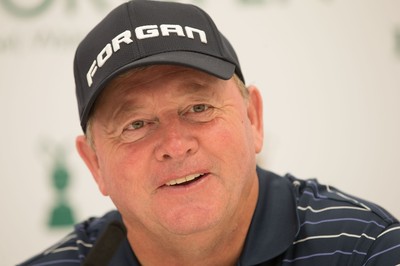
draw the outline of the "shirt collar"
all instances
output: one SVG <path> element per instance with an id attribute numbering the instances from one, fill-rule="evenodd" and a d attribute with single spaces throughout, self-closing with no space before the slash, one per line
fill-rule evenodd
<path id="1" fill-rule="evenodd" d="M 257 171 L 259 182 L 259 194 L 257 204 L 245 243 L 245 245 L 238 265 L 256 265 L 274 258 L 280 255 L 291 246 L 299 229 L 299 222 L 296 209 L 297 207 L 294 189 L 292 184 L 286 179 L 257 167 Z"/>

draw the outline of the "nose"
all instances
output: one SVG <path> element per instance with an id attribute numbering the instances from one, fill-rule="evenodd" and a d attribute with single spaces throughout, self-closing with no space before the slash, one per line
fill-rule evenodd
<path id="1" fill-rule="evenodd" d="M 198 149 L 198 141 L 194 133 L 193 125 L 189 125 L 189 124 L 178 117 L 167 123 L 161 123 L 159 129 L 159 136 L 155 150 L 156 157 L 158 161 L 175 160 L 182 160 L 196 153 Z"/>

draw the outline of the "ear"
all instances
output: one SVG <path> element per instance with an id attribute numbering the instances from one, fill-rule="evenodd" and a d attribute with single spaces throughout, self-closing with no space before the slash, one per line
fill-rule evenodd
<path id="1" fill-rule="evenodd" d="M 108 194 L 105 184 L 104 178 L 100 167 L 96 151 L 93 148 L 85 136 L 81 135 L 83 136 L 78 136 L 76 139 L 76 147 L 79 154 L 92 174 L 99 188 L 99 189 L 104 196 L 107 196 Z"/>
<path id="2" fill-rule="evenodd" d="M 260 93 L 258 89 L 254 86 L 248 87 L 249 94 L 247 111 L 250 122 L 252 127 L 255 147 L 255 152 L 258 153 L 261 151 L 263 144 L 263 111 L 262 98 Z"/>

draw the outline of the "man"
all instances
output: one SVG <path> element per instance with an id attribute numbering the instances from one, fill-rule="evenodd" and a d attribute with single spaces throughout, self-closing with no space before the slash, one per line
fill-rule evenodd
<path id="1" fill-rule="evenodd" d="M 314 180 L 301 180 L 289 175 L 281 177 L 256 167 L 256 154 L 261 150 L 263 141 L 262 102 L 259 91 L 254 86 L 246 87 L 240 65 L 232 46 L 218 30 L 208 15 L 195 6 L 175 3 L 148 1 L 132 1 L 118 7 L 93 29 L 78 47 L 74 64 L 77 97 L 82 128 L 86 135 L 77 138 L 76 147 L 97 183 L 101 193 L 111 198 L 118 210 L 99 218 L 92 218 L 76 226 L 74 231 L 59 243 L 22 265 L 146 265 L 395 265 L 400 263 L 400 224 L 396 219 L 378 206 L 342 193 L 336 189 L 321 185 Z"/>

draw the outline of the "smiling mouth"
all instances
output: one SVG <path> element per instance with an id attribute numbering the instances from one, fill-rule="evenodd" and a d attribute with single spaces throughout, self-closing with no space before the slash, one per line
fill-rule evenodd
<path id="1" fill-rule="evenodd" d="M 170 181 L 165 184 L 167 186 L 172 186 L 187 185 L 196 181 L 201 178 L 205 176 L 207 174 L 201 173 L 200 174 L 196 174 L 188 175 L 188 176 L 176 179 Z"/>

